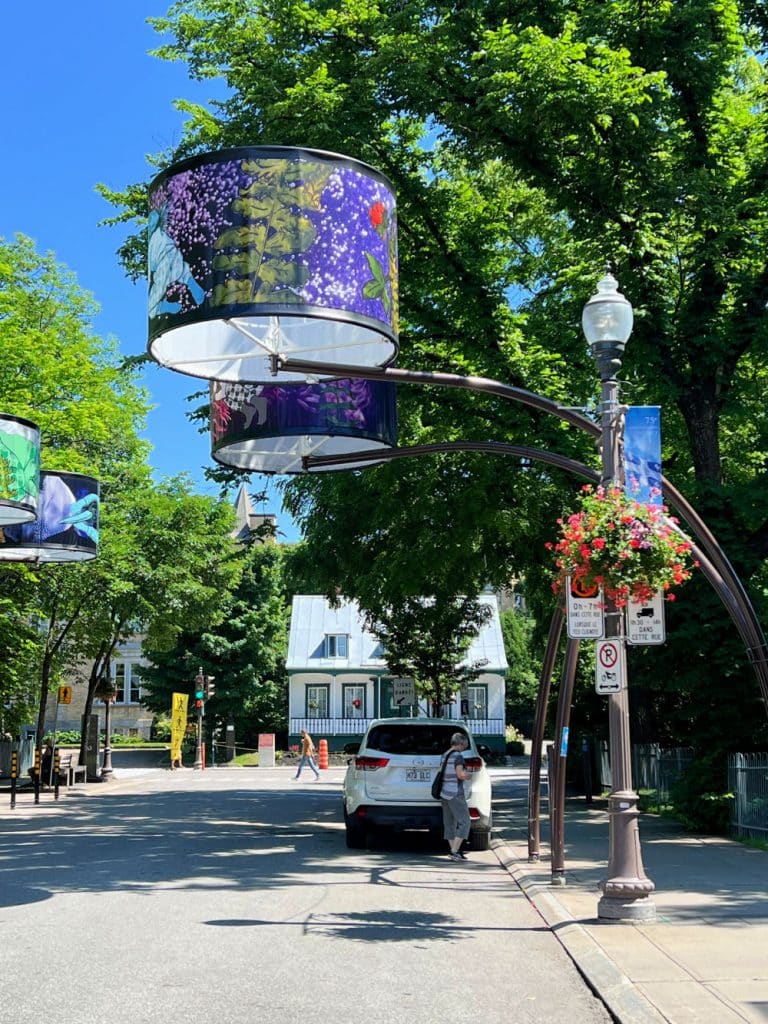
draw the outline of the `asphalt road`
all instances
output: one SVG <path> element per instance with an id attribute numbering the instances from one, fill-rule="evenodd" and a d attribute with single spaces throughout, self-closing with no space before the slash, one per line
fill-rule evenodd
<path id="1" fill-rule="evenodd" d="M 340 811 L 341 768 L 326 771 L 322 783 L 292 781 L 290 769 L 217 769 L 204 772 L 149 772 L 121 777 L 114 786 L 89 786 L 54 803 L 47 793 L 37 808 L 25 793 L 11 812 L 4 793 L 0 810 L 0 1024 L 199 1024 L 256 1024 L 260 1021 L 363 1022 L 374 1024 L 441 1024 L 458 1019 L 487 1024 L 604 1024 L 612 1018 L 587 987 L 555 938 L 491 852 L 471 854 L 470 862 L 455 865 L 425 836 L 413 834 L 366 851 L 347 851 Z M 507 771 L 497 777 L 494 792 L 508 816 L 524 776 Z"/>

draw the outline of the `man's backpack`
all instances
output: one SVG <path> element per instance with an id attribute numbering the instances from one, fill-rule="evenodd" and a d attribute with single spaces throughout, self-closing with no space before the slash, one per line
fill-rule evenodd
<path id="1" fill-rule="evenodd" d="M 447 762 L 448 756 L 446 754 L 441 763 L 440 768 L 431 785 L 431 794 L 434 799 L 439 800 L 442 789 L 444 773 Z"/>

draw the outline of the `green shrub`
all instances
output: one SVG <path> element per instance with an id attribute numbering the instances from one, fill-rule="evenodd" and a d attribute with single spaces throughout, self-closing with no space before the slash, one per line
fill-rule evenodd
<path id="1" fill-rule="evenodd" d="M 525 751 L 525 743 L 521 740 L 513 740 L 506 743 L 506 751 L 507 755 L 514 756 L 524 755 Z"/>
<path id="2" fill-rule="evenodd" d="M 153 741 L 162 742 L 169 742 L 171 738 L 171 719 L 164 715 L 157 715 L 153 720 L 150 733 L 150 737 Z"/>
<path id="3" fill-rule="evenodd" d="M 705 757 L 694 762 L 676 784 L 672 787 L 670 798 L 674 815 L 691 830 L 724 835 L 728 834 L 730 819 L 730 807 L 734 798 L 732 793 L 724 790 L 724 771 L 719 758 Z"/>

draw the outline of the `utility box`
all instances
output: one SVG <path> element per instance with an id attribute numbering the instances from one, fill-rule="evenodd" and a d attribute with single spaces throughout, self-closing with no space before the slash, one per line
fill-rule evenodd
<path id="1" fill-rule="evenodd" d="M 275 767 L 275 734 L 260 734 L 258 741 L 259 767 Z"/>

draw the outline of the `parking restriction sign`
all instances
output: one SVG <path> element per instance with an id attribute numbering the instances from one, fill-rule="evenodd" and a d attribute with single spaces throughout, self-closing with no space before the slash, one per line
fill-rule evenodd
<path id="1" fill-rule="evenodd" d="M 570 639 L 596 639 L 604 636 L 603 599 L 602 590 L 595 586 L 585 588 L 581 579 L 568 577 L 566 581 L 567 603 L 567 634 Z"/>
<path id="2" fill-rule="evenodd" d="M 600 640 L 596 645 L 596 693 L 601 694 L 608 694 L 617 693 L 626 688 L 626 659 L 623 641 L 619 638 Z"/>

